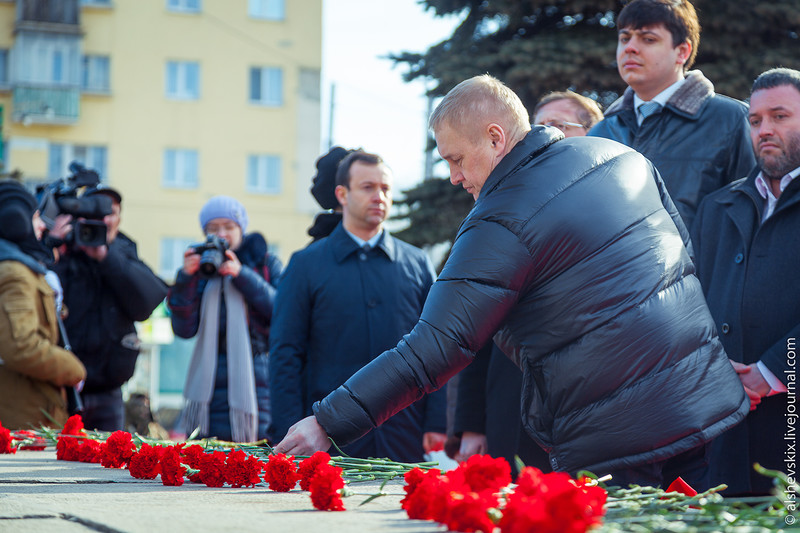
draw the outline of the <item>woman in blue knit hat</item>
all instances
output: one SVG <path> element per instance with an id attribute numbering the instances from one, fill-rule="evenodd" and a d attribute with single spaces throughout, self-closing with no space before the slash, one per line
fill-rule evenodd
<path id="1" fill-rule="evenodd" d="M 259 232 L 247 233 L 248 219 L 245 207 L 237 200 L 227 196 L 215 196 L 206 203 L 199 214 L 200 224 L 206 236 L 223 239 L 226 247 L 221 263 L 215 268 L 201 268 L 201 253 L 193 246 L 184 253 L 184 265 L 178 272 L 167 299 L 174 333 L 183 338 L 198 336 L 184 387 L 185 406 L 183 417 L 188 435 L 199 429 L 199 437 L 211 437 L 234 442 L 250 442 L 269 438 L 270 409 L 267 354 L 269 329 L 275 292 L 283 268 L 278 258 L 268 253 L 266 240 Z"/>

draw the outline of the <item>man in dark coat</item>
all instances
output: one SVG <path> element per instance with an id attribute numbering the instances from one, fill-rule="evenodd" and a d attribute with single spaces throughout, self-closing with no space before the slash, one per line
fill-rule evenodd
<path id="1" fill-rule="evenodd" d="M 788 69 L 774 69 L 761 74 L 754 83 L 750 103 L 750 127 L 753 148 L 760 170 L 708 196 L 701 205 L 693 232 L 698 272 L 712 314 L 717 324 L 725 350 L 753 401 L 753 409 L 743 422 L 716 439 L 712 447 L 712 482 L 728 484 L 730 494 L 767 493 L 771 487 L 770 480 L 756 473 L 751 466 L 757 462 L 765 467 L 789 472 L 793 469 L 796 438 L 796 418 L 790 416 L 795 402 L 796 340 L 800 335 L 800 291 L 796 282 L 800 260 L 800 176 L 800 72 Z"/>
<path id="2" fill-rule="evenodd" d="M 747 119 L 747 106 L 741 102 L 715 93 L 713 84 L 698 70 L 687 72 L 694 62 L 700 39 L 700 27 L 694 7 L 688 0 L 634 0 L 624 7 L 617 20 L 618 38 L 616 61 L 620 76 L 629 85 L 624 94 L 606 110 L 604 118 L 588 134 L 618 141 L 639 151 L 655 164 L 687 228 L 691 228 L 697 207 L 704 196 L 747 174 L 756 165 L 749 146 Z"/>
<path id="3" fill-rule="evenodd" d="M 74 352 L 87 368 L 86 382 L 81 394 L 84 405 L 83 421 L 87 428 L 114 431 L 124 429 L 124 408 L 121 387 L 133 374 L 140 343 L 133 323 L 146 320 L 167 294 L 167 287 L 138 256 L 136 244 L 119 230 L 121 218 L 121 194 L 113 189 L 101 185 L 85 194 L 104 194 L 112 199 L 112 213 L 104 218 L 107 231 L 106 244 L 94 247 L 70 245 L 54 268 L 64 288 L 64 301 L 68 310 L 65 327 Z"/>
<path id="4" fill-rule="evenodd" d="M 722 348 L 687 251 L 688 235 L 652 164 L 636 152 L 614 141 L 586 138 L 566 139 L 556 128 L 537 126 L 531 131 L 528 114 L 518 97 L 495 78 L 481 76 L 461 82 L 444 98 L 430 119 L 440 154 L 450 165 L 451 183 L 462 186 L 476 198 L 476 204 L 459 229 L 447 263 L 430 292 L 419 322 L 397 347 L 384 353 L 312 408 L 315 414 L 294 426 L 276 450 L 300 455 L 328 447 L 327 435 L 345 443 L 364 434 L 399 409 L 438 388 L 472 361 L 475 352 L 491 338 L 523 371 L 522 403 L 524 429 L 548 452 L 553 470 L 574 473 L 581 469 L 613 474 L 615 483 L 664 484 L 679 475 L 701 488 L 707 485 L 707 442 L 743 419 L 750 403 Z"/>
<path id="5" fill-rule="evenodd" d="M 336 178 L 336 198 L 342 206 L 342 221 L 329 236 L 294 254 L 286 270 L 277 294 L 270 338 L 270 382 L 273 418 L 273 436 L 281 439 L 293 424 L 311 414 L 311 407 L 342 384 L 347 378 L 377 355 L 395 345 L 417 322 L 435 274 L 430 261 L 422 250 L 394 238 L 382 227 L 391 206 L 391 173 L 378 156 L 356 150 L 339 163 Z M 442 390 L 422 399 L 394 416 L 379 430 L 343 448 L 348 455 L 362 457 L 388 457 L 396 461 L 420 462 L 425 452 L 444 442 L 446 427 L 446 393 Z"/>

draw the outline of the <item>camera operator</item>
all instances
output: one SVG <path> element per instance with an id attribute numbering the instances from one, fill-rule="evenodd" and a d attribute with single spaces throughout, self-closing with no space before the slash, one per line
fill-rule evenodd
<path id="1" fill-rule="evenodd" d="M 124 409 L 121 387 L 133 374 L 140 345 L 133 322 L 146 320 L 167 294 L 167 286 L 138 257 L 136 244 L 119 230 L 122 198 L 119 192 L 101 184 L 87 189 L 81 198 L 90 198 L 99 194 L 111 199 L 112 211 L 102 219 L 106 230 L 106 243 L 98 246 L 86 246 L 73 243 L 61 247 L 61 257 L 54 269 L 60 278 L 64 289 L 64 300 L 68 310 L 65 325 L 73 350 L 87 368 L 87 379 L 81 395 L 84 406 L 83 420 L 87 428 L 111 431 L 124 430 Z M 69 224 L 64 230 L 71 230 Z"/>
<path id="2" fill-rule="evenodd" d="M 265 238 L 259 233 L 246 233 L 248 218 L 243 205 L 235 199 L 227 196 L 217 196 L 210 199 L 200 211 L 200 225 L 207 237 L 206 243 L 190 247 L 184 255 L 184 263 L 168 296 L 173 330 L 180 338 L 198 337 L 188 371 L 184 392 L 186 407 L 183 415 L 187 434 L 199 428 L 201 437 L 213 436 L 223 440 L 245 442 L 268 438 L 267 429 L 271 421 L 267 354 L 269 330 L 276 287 L 282 272 L 282 266 L 278 258 L 268 253 Z"/>
<path id="3" fill-rule="evenodd" d="M 53 290 L 46 279 L 48 252 L 39 242 L 35 199 L 22 185 L 11 180 L 0 180 L 0 419 L 5 427 L 12 429 L 28 428 L 33 425 L 63 424 L 67 418 L 67 401 L 65 388 L 77 385 L 86 375 L 86 369 L 74 355 L 58 346 L 59 333 L 56 316 L 56 303 Z"/>

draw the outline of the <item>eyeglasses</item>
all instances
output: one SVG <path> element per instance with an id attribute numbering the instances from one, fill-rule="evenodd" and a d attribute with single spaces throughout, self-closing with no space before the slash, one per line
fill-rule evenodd
<path id="1" fill-rule="evenodd" d="M 550 121 L 540 124 L 542 125 L 549 126 L 557 128 L 563 132 L 570 127 L 583 128 L 587 128 L 582 124 L 565 121 Z"/>

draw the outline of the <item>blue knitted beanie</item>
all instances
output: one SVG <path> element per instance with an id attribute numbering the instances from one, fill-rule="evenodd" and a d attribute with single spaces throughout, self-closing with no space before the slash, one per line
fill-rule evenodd
<path id="1" fill-rule="evenodd" d="M 200 212 L 199 217 L 201 227 L 204 231 L 209 222 L 216 218 L 223 218 L 232 220 L 240 226 L 243 234 L 246 232 L 248 223 L 248 215 L 243 205 L 237 200 L 231 197 L 222 195 L 211 198 L 203 207 Z"/>

